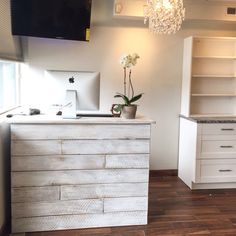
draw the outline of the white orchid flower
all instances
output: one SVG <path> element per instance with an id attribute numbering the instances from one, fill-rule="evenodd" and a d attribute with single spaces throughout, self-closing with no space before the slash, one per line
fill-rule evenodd
<path id="1" fill-rule="evenodd" d="M 136 53 L 132 54 L 132 55 L 130 54 L 126 55 L 128 54 L 123 55 L 120 59 L 120 63 L 123 67 L 124 68 L 131 68 L 131 67 L 136 65 L 137 63 L 137 59 L 140 58 L 138 54 Z"/>

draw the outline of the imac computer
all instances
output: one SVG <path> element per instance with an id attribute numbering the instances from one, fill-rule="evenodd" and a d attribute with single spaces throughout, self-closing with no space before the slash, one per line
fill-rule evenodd
<path id="1" fill-rule="evenodd" d="M 76 118 L 79 113 L 83 113 L 87 111 L 95 111 L 99 110 L 100 90 L 100 73 L 96 72 L 69 71 L 53 71 L 51 70 L 46 72 L 46 76 L 48 80 L 53 86 L 53 90 L 51 102 L 54 104 L 62 104 L 62 112 L 63 118 Z"/>

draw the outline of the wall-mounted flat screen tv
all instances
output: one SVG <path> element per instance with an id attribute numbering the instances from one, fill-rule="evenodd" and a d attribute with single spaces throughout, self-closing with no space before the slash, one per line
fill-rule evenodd
<path id="1" fill-rule="evenodd" d="M 91 10 L 91 4 L 92 0 L 11 0 L 11 11 L 12 31 L 12 35 L 29 36 L 47 38 L 53 38 L 84 41 L 89 41 L 90 28 Z"/>

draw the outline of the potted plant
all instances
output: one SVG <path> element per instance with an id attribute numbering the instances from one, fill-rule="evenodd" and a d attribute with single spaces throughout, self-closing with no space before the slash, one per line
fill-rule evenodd
<path id="1" fill-rule="evenodd" d="M 137 105 L 133 103 L 139 100 L 142 96 L 142 94 L 137 95 L 133 97 L 130 99 L 126 96 L 124 94 L 116 93 L 118 94 L 113 97 L 118 98 L 122 98 L 124 102 L 124 104 L 118 104 L 118 107 L 116 109 L 121 111 L 121 117 L 128 119 L 134 119 L 136 115 L 137 107 Z"/>
<path id="2" fill-rule="evenodd" d="M 124 94 L 118 93 L 113 97 L 118 98 L 122 98 L 124 102 L 123 104 L 119 104 L 116 108 L 116 112 L 120 111 L 121 113 L 121 117 L 129 119 L 134 119 L 136 115 L 137 107 L 137 105 L 133 103 L 137 101 L 142 97 L 143 93 L 136 95 L 134 93 L 134 89 L 131 78 L 132 72 L 131 68 L 136 65 L 138 59 L 140 58 L 138 54 L 134 53 L 133 55 L 130 54 L 122 56 L 120 62 L 123 68 L 124 72 Z M 127 70 L 129 70 L 128 73 L 128 90 L 127 87 Z"/>

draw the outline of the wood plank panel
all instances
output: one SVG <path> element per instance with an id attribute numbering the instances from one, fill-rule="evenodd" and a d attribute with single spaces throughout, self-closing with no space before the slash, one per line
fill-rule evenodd
<path id="1" fill-rule="evenodd" d="M 103 200 L 101 199 L 87 199 L 85 200 L 61 201 L 45 202 L 23 203 L 13 203 L 12 206 L 12 217 L 15 218 L 36 217 L 41 216 L 64 215 L 84 214 L 95 213 L 102 213 L 103 211 Z"/>
<path id="2" fill-rule="evenodd" d="M 107 183 L 120 183 L 125 182 L 129 183 L 136 182 L 148 182 L 149 173 L 148 169 L 124 169 L 126 170 L 118 169 L 112 170 L 79 170 L 57 171 L 46 171 L 24 172 L 12 172 L 12 187 L 42 186 L 55 185 L 69 185 L 84 184 Z"/>
<path id="3" fill-rule="evenodd" d="M 105 167 L 108 168 L 149 168 L 149 154 L 120 154 L 118 155 L 106 155 L 106 163 Z"/>
<path id="4" fill-rule="evenodd" d="M 11 127 L 12 136 L 11 134 L 12 140 L 27 139 L 141 139 L 150 138 L 150 125 L 132 125 L 128 124 L 124 125 L 108 124 L 103 125 L 95 124 L 80 124 L 74 125 L 62 124 L 58 125 L 48 124 L 50 125 L 45 124 L 41 125 L 37 124 L 36 125 L 32 124 L 24 124 L 18 125 L 20 124 L 14 125 L 14 123 Z M 34 131 L 37 130 L 37 132 Z"/>
<path id="5" fill-rule="evenodd" d="M 24 140 L 22 141 L 12 141 L 11 145 L 11 153 L 13 156 L 18 155 L 18 156 L 22 155 L 54 155 L 61 154 L 61 141 L 59 140 L 45 140 L 41 141 L 37 140 L 31 141 Z"/>
<path id="6" fill-rule="evenodd" d="M 148 209 L 148 198 L 146 197 L 130 197 L 128 198 L 105 198 L 104 201 L 104 212 L 112 212 L 131 211 L 139 211 L 139 210 L 143 211 L 147 211 Z"/>
<path id="7" fill-rule="evenodd" d="M 60 188 L 57 186 L 51 186 L 47 187 L 40 187 L 28 188 L 30 187 L 24 188 L 12 188 L 11 191 L 11 200 L 13 203 L 26 202 L 48 201 L 59 200 L 60 194 Z"/>
<path id="8" fill-rule="evenodd" d="M 138 225 L 147 224 L 147 211 L 138 211 L 136 212 L 123 212 L 100 214 L 92 214 L 74 215 L 54 216 L 40 217 L 28 218 L 12 219 L 12 229 L 13 233 L 16 232 L 24 232 L 45 231 L 54 230 L 71 229 L 84 228 L 112 226 Z"/>
<path id="9" fill-rule="evenodd" d="M 83 185 L 65 186 L 61 186 L 61 199 L 64 200 L 78 199 L 95 198 L 99 198 L 120 197 L 129 197 L 144 196 L 148 196 L 148 183 L 123 183 L 121 184 L 117 183 L 115 184 L 99 184 Z"/>
<path id="10" fill-rule="evenodd" d="M 150 152 L 149 147 L 149 140 L 70 140 L 66 141 L 62 141 L 62 153 L 65 154 L 109 154 L 128 153 L 148 153 Z"/>
<path id="11" fill-rule="evenodd" d="M 30 171 L 37 170 L 35 171 L 42 170 L 56 170 L 79 169 L 100 169 L 104 167 L 105 163 L 105 155 L 57 155 L 55 156 L 13 156 L 11 160 L 11 165 L 12 171 Z"/>

